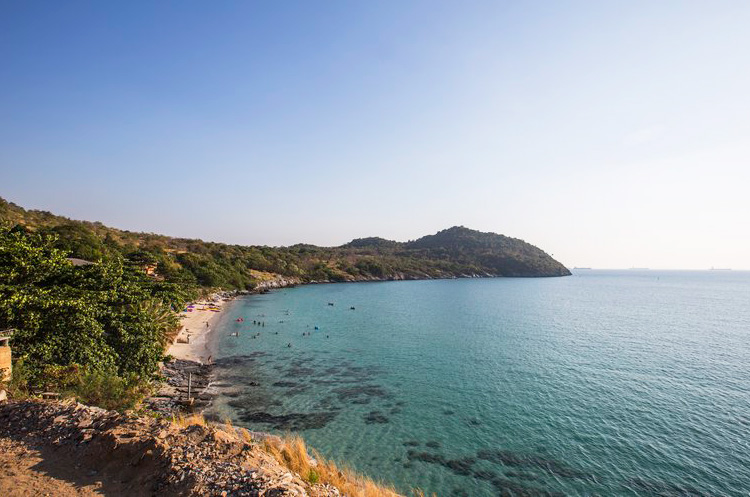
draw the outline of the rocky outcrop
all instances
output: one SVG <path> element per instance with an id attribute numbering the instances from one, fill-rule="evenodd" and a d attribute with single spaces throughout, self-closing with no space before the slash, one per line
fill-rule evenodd
<path id="1" fill-rule="evenodd" d="M 148 495 L 179 496 L 304 496 L 319 497 L 340 495 L 338 490 L 328 485 L 311 484 L 282 466 L 262 448 L 266 435 L 253 433 L 223 425 L 207 425 L 201 422 L 184 426 L 161 419 L 131 416 L 71 402 L 20 401 L 0 404 L 0 443 L 20 445 L 43 454 L 47 474 L 57 479 L 76 483 L 86 479 L 95 482 L 103 494 L 111 495 L 143 496 Z"/>
<path id="2" fill-rule="evenodd" d="M 281 275 L 275 275 L 273 278 L 261 281 L 254 286 L 253 290 L 257 292 L 263 292 L 275 289 L 298 285 L 303 282 L 299 278 L 283 276 Z"/>
<path id="3" fill-rule="evenodd" d="M 201 412 L 211 403 L 213 396 L 211 385 L 213 365 L 182 359 L 165 362 L 161 367 L 160 371 L 164 380 L 159 389 L 152 395 L 143 400 L 143 405 L 152 411 L 167 416 L 183 412 Z"/>

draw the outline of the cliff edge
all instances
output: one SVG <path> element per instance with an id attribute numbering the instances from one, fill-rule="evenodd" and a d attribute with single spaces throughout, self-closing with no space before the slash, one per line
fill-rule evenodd
<path id="1" fill-rule="evenodd" d="M 343 495 L 344 491 L 324 481 L 328 463 L 322 460 L 316 461 L 305 453 L 306 474 L 300 475 L 280 462 L 299 458 L 300 454 L 289 449 L 290 442 L 270 435 L 251 432 L 228 425 L 208 425 L 200 417 L 175 422 L 119 413 L 72 402 L 17 401 L 0 403 L 0 496 L 50 495 L 171 496 L 291 496 L 330 497 Z M 399 497 L 395 492 L 378 486 L 378 492 L 367 491 L 366 486 L 375 484 L 363 479 L 349 478 L 350 485 L 363 485 L 361 495 Z M 343 479 L 346 472 L 338 471 Z"/>

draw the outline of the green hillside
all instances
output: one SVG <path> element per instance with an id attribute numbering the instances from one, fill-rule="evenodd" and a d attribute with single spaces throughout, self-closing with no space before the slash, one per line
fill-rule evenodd
<path id="1" fill-rule="evenodd" d="M 56 247 L 70 252 L 70 256 L 95 261 L 116 255 L 138 264 L 156 264 L 156 274 L 165 280 L 191 286 L 233 289 L 251 289 L 270 274 L 296 279 L 301 282 L 326 282 L 491 276 L 526 277 L 561 276 L 571 274 L 565 267 L 538 248 L 521 240 L 491 233 L 484 233 L 461 227 L 455 227 L 404 244 L 376 237 L 357 239 L 339 247 L 321 247 L 300 244 L 288 247 L 244 246 L 169 237 L 155 234 L 130 232 L 107 227 L 100 223 L 72 220 L 46 212 L 26 209 L 0 199 L 0 221 L 10 226 L 20 224 L 38 233 L 57 236 Z"/>

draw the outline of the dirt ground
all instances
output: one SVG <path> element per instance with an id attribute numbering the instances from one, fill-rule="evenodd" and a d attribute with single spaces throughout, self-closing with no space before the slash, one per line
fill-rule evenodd
<path id="1" fill-rule="evenodd" d="M 0 495 L 5 497 L 60 496 L 88 496 L 103 495 L 100 491 L 102 484 L 96 480 L 96 475 L 89 474 L 69 458 L 62 458 L 50 451 L 46 454 L 28 447 L 24 443 L 0 437 Z"/>

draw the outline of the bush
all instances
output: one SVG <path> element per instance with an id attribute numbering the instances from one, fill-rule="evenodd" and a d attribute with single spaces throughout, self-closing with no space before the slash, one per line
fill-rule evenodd
<path id="1" fill-rule="evenodd" d="M 83 403 L 113 410 L 125 410 L 134 407 L 149 390 L 152 382 L 137 375 L 118 376 L 116 372 L 88 371 L 75 364 L 66 366 L 51 365 L 41 368 L 32 367 L 23 357 L 14 362 L 11 380 L 5 385 L 0 385 L 8 390 L 10 397 L 17 399 L 24 399 L 47 390 L 60 392 L 64 398 L 74 397 Z"/>
<path id="2" fill-rule="evenodd" d="M 135 406 L 138 402 L 148 391 L 148 382 L 137 376 L 133 375 L 125 377 L 99 372 L 90 372 L 80 376 L 77 383 L 71 391 L 80 401 L 87 404 L 94 405 L 107 409 L 120 410 L 130 409 Z"/>
<path id="3" fill-rule="evenodd" d="M 307 476 L 307 479 L 309 483 L 314 484 L 318 483 L 318 482 L 320 478 L 319 474 L 313 469 L 310 469 Z"/>
<path id="4" fill-rule="evenodd" d="M 30 368 L 28 367 L 23 358 L 14 361 L 11 378 L 7 385 L 3 385 L 3 387 L 7 388 L 8 393 L 12 398 L 21 399 L 28 397 L 32 393 L 29 389 L 30 380 L 32 373 Z"/>

